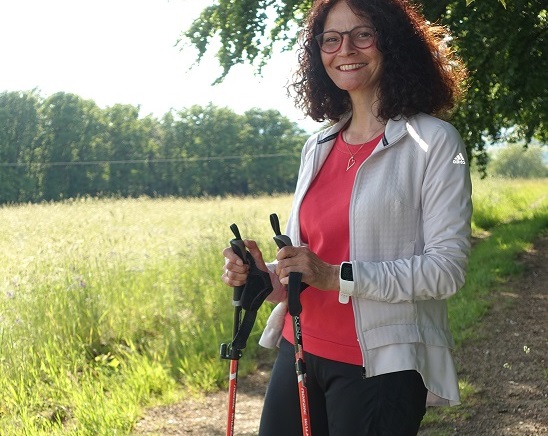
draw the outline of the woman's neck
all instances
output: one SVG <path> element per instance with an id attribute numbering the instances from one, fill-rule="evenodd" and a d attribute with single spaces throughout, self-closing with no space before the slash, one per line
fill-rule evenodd
<path id="1" fill-rule="evenodd" d="M 386 123 L 378 117 L 378 99 L 364 98 L 357 99 L 352 97 L 352 117 L 346 127 L 345 137 L 348 142 L 353 144 L 357 144 L 365 142 L 381 133 Z"/>

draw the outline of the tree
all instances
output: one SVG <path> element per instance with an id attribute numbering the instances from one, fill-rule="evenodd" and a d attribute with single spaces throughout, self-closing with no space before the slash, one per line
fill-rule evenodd
<path id="1" fill-rule="evenodd" d="M 170 110 L 160 121 L 150 115 L 143 118 L 139 117 L 139 107 L 117 104 L 102 110 L 91 100 L 85 100 L 74 94 L 60 92 L 45 98 L 31 92 L 0 92 L 0 204 L 72 198 L 85 195 L 100 196 L 178 195 L 188 196 L 273 193 L 290 191 L 294 187 L 301 147 L 306 138 L 305 131 L 275 110 L 251 109 L 242 116 L 228 108 L 196 106 L 178 111 Z"/>
<path id="2" fill-rule="evenodd" d="M 229 193 L 238 193 L 238 181 L 241 171 L 241 163 L 240 159 L 242 142 L 240 138 L 243 128 L 242 116 L 225 107 L 217 107 L 210 104 L 205 107 L 196 105 L 178 112 L 178 129 L 180 133 L 182 153 L 186 160 L 183 164 L 181 177 L 187 190 L 187 195 L 197 196 L 204 195 L 225 195 Z"/>
<path id="3" fill-rule="evenodd" d="M 143 166 L 144 176 L 146 175 L 145 183 L 141 191 L 147 195 L 165 194 L 162 190 L 162 185 L 164 178 L 164 173 L 161 167 L 162 163 L 156 161 L 162 158 L 163 129 L 159 121 L 151 115 L 147 115 L 146 117 L 138 120 L 145 137 L 144 151 L 144 159 L 146 159 L 146 164 Z"/>
<path id="4" fill-rule="evenodd" d="M 300 159 L 300 151 L 307 137 L 304 131 L 297 126 L 297 124 L 284 117 L 276 110 L 267 110 L 251 109 L 244 114 L 245 122 L 245 128 L 242 139 L 246 157 L 242 164 L 242 169 L 246 177 L 246 189 L 241 192 L 254 194 L 280 192 L 292 192 L 295 186 Z"/>
<path id="5" fill-rule="evenodd" d="M 87 193 L 89 189 L 89 173 L 73 163 L 86 161 L 93 155 L 92 151 L 94 143 L 101 131 L 101 121 L 99 107 L 91 100 L 85 100 L 74 94 L 58 92 L 45 100 L 42 104 L 40 112 L 41 120 L 41 132 L 37 141 L 39 156 L 45 164 L 41 174 L 41 188 L 43 198 L 47 200 L 56 200 L 64 198 L 70 198 Z"/>
<path id="6" fill-rule="evenodd" d="M 183 145 L 187 140 L 184 129 L 172 110 L 163 116 L 160 122 L 160 127 L 162 140 L 159 145 L 158 156 L 162 159 L 163 163 L 158 171 L 160 175 L 157 179 L 157 190 L 164 195 L 188 195 L 189 184 L 185 177 L 187 172 L 185 160 L 188 152 Z"/>
<path id="7" fill-rule="evenodd" d="M 107 166 L 108 192 L 125 196 L 136 196 L 147 192 L 150 184 L 146 167 L 142 161 L 149 157 L 150 146 L 149 137 L 153 125 L 148 122 L 148 129 L 139 117 L 139 108 L 131 105 L 116 104 L 106 109 L 106 115 L 107 124 L 105 145 L 103 150 L 105 154 L 104 160 L 110 161 Z"/>
<path id="8" fill-rule="evenodd" d="M 36 190 L 35 168 L 32 164 L 34 155 L 35 139 L 38 135 L 39 129 L 39 119 L 38 115 L 39 97 L 32 92 L 5 92 L 0 94 L 0 161 L 1 165 L 0 170 L 0 203 L 24 201 L 34 197 Z"/>
<path id="9" fill-rule="evenodd" d="M 497 151 L 489 165 L 495 175 L 512 178 L 537 178 L 548 177 L 548 168 L 543 161 L 543 150 L 538 146 L 533 146 L 526 148 L 518 144 L 508 144 L 507 146 Z"/>
<path id="10" fill-rule="evenodd" d="M 528 144 L 533 137 L 544 143 L 548 138 L 547 124 L 548 112 L 548 71 L 546 34 L 548 27 L 548 12 L 542 0 L 485 1 L 461 0 L 422 0 L 423 10 L 426 17 L 449 27 L 455 38 L 455 43 L 470 71 L 469 90 L 467 97 L 452 119 L 467 143 L 469 155 L 477 158 L 480 169 L 485 169 L 487 162 L 485 140 L 497 141 L 510 132 L 509 141 L 523 140 Z M 244 0 L 235 2 L 231 0 L 218 0 L 215 4 L 206 8 L 183 35 L 198 49 L 198 61 L 203 57 L 213 39 L 218 38 L 221 44 L 217 57 L 224 71 L 218 81 L 222 80 L 235 64 L 246 62 L 263 66 L 271 56 L 277 43 L 282 43 L 285 50 L 295 46 L 297 32 L 305 14 L 311 8 L 312 0 Z"/>
<path id="11" fill-rule="evenodd" d="M 204 9 L 199 17 L 184 34 L 198 50 L 198 62 L 208 49 L 208 44 L 214 36 L 219 35 L 222 44 L 216 55 L 223 69 L 223 73 L 216 83 L 220 82 L 229 72 L 234 65 L 248 61 L 252 63 L 257 59 L 263 67 L 271 55 L 276 41 L 287 42 L 287 48 L 291 48 L 296 42 L 296 34 L 294 24 L 299 25 L 312 4 L 312 0 L 286 0 L 282 2 L 270 0 L 218 0 L 215 4 Z M 271 25 L 268 29 L 269 16 L 277 17 L 275 21 L 270 20 Z M 269 39 L 265 38 L 268 30 Z"/>
<path id="12" fill-rule="evenodd" d="M 473 2 L 457 0 L 423 0 L 425 15 L 433 21 L 439 20 L 450 28 L 456 38 L 456 44 L 471 73 L 467 99 L 455 115 L 454 122 L 466 141 L 476 148 L 480 170 L 487 164 L 487 156 L 484 148 L 485 140 L 494 143 L 503 140 L 510 142 L 524 141 L 527 145 L 534 137 L 545 144 L 548 139 L 548 89 L 545 85 L 548 81 L 547 43 L 548 13 L 544 2 L 537 0 L 515 0 L 503 3 L 480 1 Z"/>

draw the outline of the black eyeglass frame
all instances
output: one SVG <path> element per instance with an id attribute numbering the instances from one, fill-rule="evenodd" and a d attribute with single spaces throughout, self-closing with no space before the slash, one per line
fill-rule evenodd
<path id="1" fill-rule="evenodd" d="M 326 31 L 319 34 L 314 37 L 321 51 L 325 53 L 330 54 L 334 53 L 340 50 L 344 41 L 344 35 L 349 35 L 351 44 L 356 48 L 361 49 L 365 49 L 371 47 L 375 43 L 377 31 L 376 28 L 370 26 L 364 25 L 359 25 L 348 31 L 341 32 L 333 30 Z M 372 30 L 372 36 L 371 41 L 368 45 L 361 47 L 355 44 L 354 39 L 352 37 L 352 33 L 361 28 L 366 28 Z M 321 41 L 324 35 L 329 33 L 337 33 L 340 37 L 340 42 L 337 48 L 333 50 L 325 51 Z"/>

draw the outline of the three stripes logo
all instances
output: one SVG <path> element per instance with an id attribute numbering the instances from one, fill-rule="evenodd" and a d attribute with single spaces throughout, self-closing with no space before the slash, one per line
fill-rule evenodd
<path id="1" fill-rule="evenodd" d="M 465 164 L 466 162 L 462 154 L 463 153 L 459 153 L 459 154 L 455 156 L 452 162 L 454 164 Z"/>

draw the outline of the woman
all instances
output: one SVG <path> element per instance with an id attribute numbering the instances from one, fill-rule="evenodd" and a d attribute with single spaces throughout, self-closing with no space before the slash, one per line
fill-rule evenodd
<path id="1" fill-rule="evenodd" d="M 435 116 L 451 110 L 455 103 L 466 71 L 447 47 L 445 30 L 430 25 L 406 0 L 319 0 L 314 2 L 304 29 L 300 65 L 294 85 L 297 105 L 316 121 L 329 120 L 335 124 L 310 138 L 304 146 L 292 210 L 286 232 L 295 246 L 280 249 L 275 263 L 266 265 L 255 241 L 244 241 L 260 269 L 269 270 L 274 290 L 268 300 L 278 302 L 261 340 L 262 345 L 280 347 L 266 394 L 259 435 L 301 435 L 301 422 L 292 341 L 291 321 L 286 311 L 286 285 L 290 271 L 300 271 L 309 287 L 300 295 L 303 309 L 301 317 L 312 435 L 416 435 L 427 404 L 459 405 L 457 377 L 451 354 L 453 343 L 448 324 L 446 300 L 463 286 L 470 247 L 471 189 L 465 147 L 456 129 Z M 230 249 L 225 249 L 224 283 L 235 287 L 246 282 L 247 269 Z"/>

